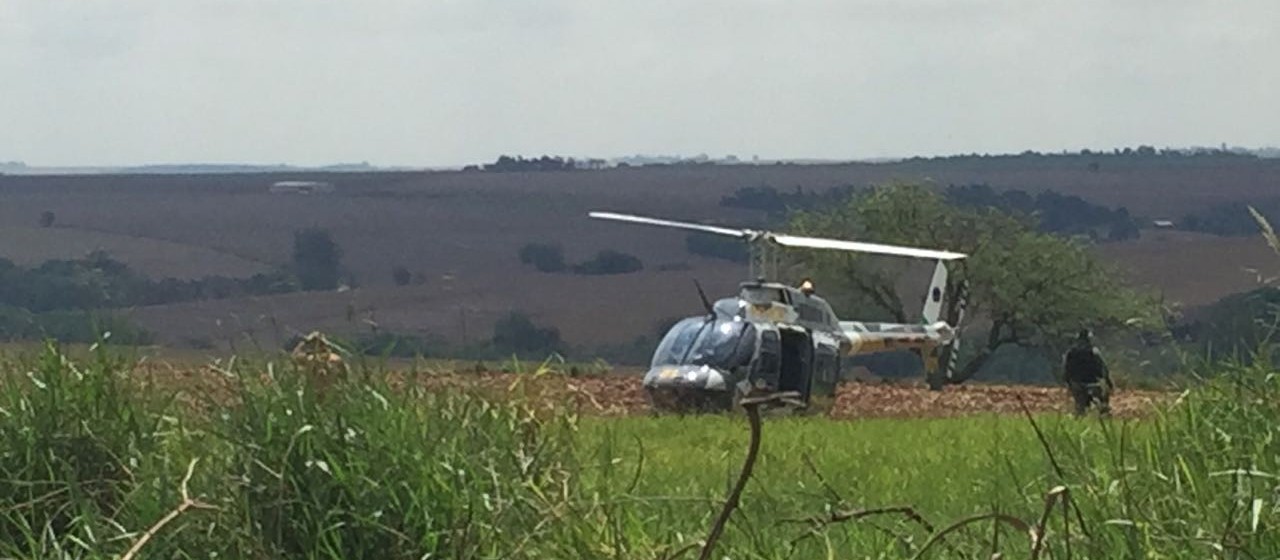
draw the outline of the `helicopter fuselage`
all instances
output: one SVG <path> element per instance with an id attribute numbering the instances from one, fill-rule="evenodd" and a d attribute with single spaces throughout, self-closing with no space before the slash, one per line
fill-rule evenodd
<path id="1" fill-rule="evenodd" d="M 709 314 L 682 319 L 670 329 L 655 351 L 651 367 L 643 381 L 656 409 L 703 409 L 716 410 L 729 408 L 737 398 L 753 393 L 792 391 L 800 393 L 804 402 L 833 395 L 839 378 L 839 356 L 849 349 L 849 342 L 828 303 L 821 298 L 782 284 L 755 282 L 742 284 L 739 296 L 717 300 Z"/>
<path id="2" fill-rule="evenodd" d="M 700 317 L 689 317 L 675 324 L 659 344 L 643 383 L 658 408 L 693 406 L 727 409 L 742 395 L 779 391 L 798 393 L 807 405 L 817 397 L 832 397 L 839 379 L 839 356 L 902 350 L 916 351 L 924 358 L 927 371 L 936 371 L 941 361 L 936 351 L 945 346 L 955 351 L 955 327 L 942 319 L 943 299 L 949 291 L 947 262 L 967 257 L 957 252 L 806 236 L 692 223 L 610 212 L 590 212 L 592 218 L 652 226 L 681 229 L 736 238 L 748 244 L 751 278 L 771 278 L 777 263 L 773 250 L 778 247 L 852 252 L 936 260 L 936 266 L 919 324 L 839 322 L 828 303 L 813 293 L 811 282 L 803 290 L 762 280 L 742 284 L 738 296 L 722 299 L 712 305 L 702 296 L 707 313 Z M 955 322 L 957 326 L 964 310 L 961 303 Z"/>

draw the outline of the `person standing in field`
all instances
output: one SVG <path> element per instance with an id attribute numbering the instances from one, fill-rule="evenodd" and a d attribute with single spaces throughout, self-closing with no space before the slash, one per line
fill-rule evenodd
<path id="1" fill-rule="evenodd" d="M 1063 361 L 1064 378 L 1074 401 L 1075 414 L 1081 417 L 1095 403 L 1100 414 L 1105 416 L 1110 414 L 1110 394 L 1114 389 L 1107 365 L 1100 352 L 1093 344 L 1091 331 L 1083 328 L 1077 335 L 1074 346 L 1066 352 Z"/>

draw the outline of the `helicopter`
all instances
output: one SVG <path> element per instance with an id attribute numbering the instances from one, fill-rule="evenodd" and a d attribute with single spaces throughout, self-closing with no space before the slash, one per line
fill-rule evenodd
<path id="1" fill-rule="evenodd" d="M 741 399 L 755 395 L 785 392 L 796 395 L 800 407 L 822 406 L 833 400 L 840 377 L 841 357 L 904 350 L 920 353 L 929 371 L 937 371 L 941 349 L 958 346 L 957 327 L 942 320 L 943 300 L 947 291 L 948 263 L 965 258 L 965 254 L 948 251 L 791 235 L 761 230 L 731 228 L 609 212 L 589 212 L 590 218 L 687 230 L 738 238 L 749 245 L 749 280 L 740 283 L 738 294 L 711 302 L 695 280 L 705 313 L 679 320 L 667 331 L 657 346 L 642 383 L 654 411 L 720 411 L 732 409 Z M 933 260 L 937 262 L 923 306 L 922 324 L 896 324 L 839 320 L 826 300 L 818 295 L 809 279 L 796 288 L 774 280 L 778 248 L 796 248 L 846 251 Z M 961 313 L 963 309 L 963 290 L 955 290 Z"/>

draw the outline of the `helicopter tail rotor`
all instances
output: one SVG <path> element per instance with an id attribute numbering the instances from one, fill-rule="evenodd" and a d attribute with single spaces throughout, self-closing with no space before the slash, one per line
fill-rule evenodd
<path id="1" fill-rule="evenodd" d="M 953 378 L 957 369 L 961 343 L 961 328 L 964 320 L 969 292 L 969 285 L 967 280 L 956 285 L 954 291 L 955 301 L 951 308 L 950 313 L 955 334 L 951 342 L 942 349 L 943 357 L 945 361 L 945 378 L 949 380 Z"/>

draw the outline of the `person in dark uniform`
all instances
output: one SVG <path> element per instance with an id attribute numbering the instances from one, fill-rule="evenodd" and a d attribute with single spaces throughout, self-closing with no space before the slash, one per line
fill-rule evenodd
<path id="1" fill-rule="evenodd" d="M 1093 344 L 1091 331 L 1083 328 L 1078 334 L 1074 346 L 1066 352 L 1063 361 L 1064 377 L 1074 401 L 1076 416 L 1082 416 L 1090 406 L 1096 403 L 1099 413 L 1104 416 L 1110 414 L 1109 395 L 1114 388 L 1106 363 L 1098 349 Z"/>
<path id="2" fill-rule="evenodd" d="M 804 278 L 800 284 L 799 289 L 801 292 L 807 296 L 811 296 L 816 293 L 816 289 L 813 282 L 811 278 Z"/>

